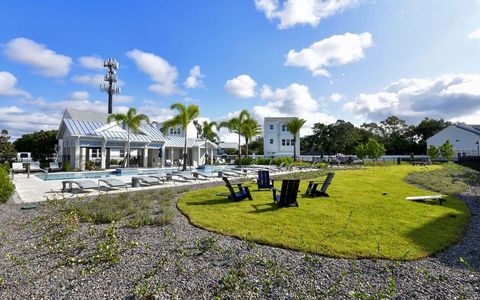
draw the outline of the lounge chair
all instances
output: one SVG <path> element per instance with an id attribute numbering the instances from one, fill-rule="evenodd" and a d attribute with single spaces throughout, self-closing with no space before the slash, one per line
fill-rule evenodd
<path id="1" fill-rule="evenodd" d="M 15 173 L 25 173 L 25 168 L 23 167 L 23 163 L 12 163 L 12 172 Z"/>
<path id="2" fill-rule="evenodd" d="M 270 189 L 274 187 L 274 180 L 272 179 L 270 179 L 269 171 L 265 170 L 259 170 L 258 173 L 258 177 L 257 181 L 258 189 Z"/>
<path id="3" fill-rule="evenodd" d="M 167 182 L 167 177 L 164 175 L 158 175 L 150 174 L 147 176 L 155 179 L 156 179 L 160 182 L 165 183 L 166 180 Z"/>
<path id="4" fill-rule="evenodd" d="M 100 188 L 98 184 L 90 180 L 65 180 L 63 181 L 62 182 L 62 192 L 67 191 L 71 192 L 73 189 L 73 185 L 75 184 L 81 190 L 96 189 Z"/>
<path id="5" fill-rule="evenodd" d="M 57 171 L 61 171 L 62 170 L 59 165 L 58 162 L 50 162 L 49 165 L 49 171 L 53 172 Z"/>
<path id="6" fill-rule="evenodd" d="M 180 178 L 186 181 L 195 181 L 198 179 L 190 173 L 176 172 L 175 171 L 172 175 Z"/>
<path id="7" fill-rule="evenodd" d="M 280 195 L 277 195 L 278 188 L 272 188 L 273 197 L 274 203 L 275 203 L 282 207 L 287 207 L 293 205 L 297 207 L 299 206 L 297 200 L 297 195 L 299 191 L 299 187 L 300 181 L 299 179 L 283 179 L 282 182 L 282 187 L 280 191 Z"/>
<path id="8" fill-rule="evenodd" d="M 147 176 L 136 176 L 132 177 L 132 186 L 135 180 L 142 184 L 149 185 L 153 185 L 160 184 L 160 180 L 158 178 Z"/>
<path id="9" fill-rule="evenodd" d="M 124 182 L 120 180 L 112 178 L 103 178 L 98 180 L 99 184 L 102 182 L 106 184 L 109 188 L 116 188 L 125 187 L 127 190 L 127 184 Z"/>
<path id="10" fill-rule="evenodd" d="M 40 168 L 40 163 L 38 162 L 33 161 L 29 163 L 29 168 L 30 172 L 47 172 L 44 169 Z"/>
<path id="11" fill-rule="evenodd" d="M 226 171 L 222 171 L 222 174 L 227 176 L 228 177 L 240 177 L 244 175 L 242 174 L 240 174 L 236 172 Z"/>
<path id="12" fill-rule="evenodd" d="M 236 193 L 234 189 L 230 183 L 227 177 L 222 177 L 223 181 L 224 181 L 226 186 L 229 190 L 230 194 L 227 199 L 230 199 L 234 201 L 239 201 L 243 200 L 247 198 L 250 200 L 253 200 L 248 187 L 244 187 L 241 183 L 237 184 L 239 191 L 237 192 Z"/>
<path id="13" fill-rule="evenodd" d="M 308 186 L 307 189 L 306 194 L 310 196 L 318 196 L 329 197 L 329 196 L 326 192 L 334 176 L 334 173 L 328 173 L 326 178 L 322 185 L 321 189 L 317 191 L 318 186 L 320 182 L 318 182 L 310 181 Z"/>
<path id="14" fill-rule="evenodd" d="M 200 172 L 192 172 L 192 175 L 198 179 L 205 180 L 210 179 L 214 179 L 219 177 L 212 174 L 207 174 Z"/>
<path id="15" fill-rule="evenodd" d="M 165 167 L 172 167 L 172 161 L 170 159 L 166 159 L 165 162 Z"/>

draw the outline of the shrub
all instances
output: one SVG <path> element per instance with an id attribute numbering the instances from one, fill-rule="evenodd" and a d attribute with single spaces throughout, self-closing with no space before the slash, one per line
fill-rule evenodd
<path id="1" fill-rule="evenodd" d="M 9 199 L 12 194 L 14 190 L 14 186 L 9 177 L 8 171 L 8 167 L 5 165 L 0 165 L 0 203 L 4 203 Z"/>
<path id="2" fill-rule="evenodd" d="M 254 159 L 249 157 L 243 157 L 241 160 L 241 164 L 244 165 L 251 165 L 254 161 Z M 239 160 L 238 157 L 235 161 L 235 164 L 239 165 L 240 163 L 239 164 Z"/>
<path id="3" fill-rule="evenodd" d="M 89 171 L 95 170 L 96 168 L 95 162 L 91 161 L 86 161 L 85 164 L 85 169 Z"/>
<path id="4" fill-rule="evenodd" d="M 448 139 L 446 142 L 439 147 L 439 151 L 442 157 L 448 160 L 452 160 L 455 154 L 455 151 L 453 146 Z"/>
<path id="5" fill-rule="evenodd" d="M 71 167 L 70 162 L 68 159 L 65 163 L 63 163 L 62 167 L 62 171 L 69 172 L 71 171 Z"/>

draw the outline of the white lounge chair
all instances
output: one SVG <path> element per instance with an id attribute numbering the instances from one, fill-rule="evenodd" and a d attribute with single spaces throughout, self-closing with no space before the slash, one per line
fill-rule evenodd
<path id="1" fill-rule="evenodd" d="M 172 174 L 174 176 L 176 176 L 186 181 L 195 181 L 198 179 L 195 177 L 190 173 L 183 173 L 177 172 Z"/>
<path id="2" fill-rule="evenodd" d="M 197 178 L 200 179 L 204 180 L 209 179 L 215 179 L 219 177 L 212 174 L 207 174 L 200 172 L 192 172 L 192 175 Z"/>
<path id="3" fill-rule="evenodd" d="M 126 183 L 120 180 L 113 178 L 103 178 L 98 180 L 99 184 L 99 186 L 101 182 L 106 184 L 109 188 L 116 188 L 125 187 L 126 189 L 128 188 Z"/>
<path id="4" fill-rule="evenodd" d="M 135 176 L 133 177 L 132 178 L 132 182 L 133 184 L 133 180 L 138 180 L 140 183 L 148 185 L 153 185 L 160 184 L 160 180 L 157 178 L 149 176 Z"/>
<path id="5" fill-rule="evenodd" d="M 12 172 L 15 173 L 25 173 L 25 168 L 23 167 L 23 163 L 12 163 Z"/>
<path id="6" fill-rule="evenodd" d="M 33 161 L 29 163 L 29 168 L 30 172 L 46 172 L 45 170 L 40 167 L 40 163 L 36 161 Z"/>
<path id="7" fill-rule="evenodd" d="M 50 162 L 49 165 L 49 169 L 51 172 L 60 171 L 62 170 L 59 165 L 58 162 Z"/>
<path id="8" fill-rule="evenodd" d="M 65 180 L 63 181 L 62 182 L 62 192 L 67 191 L 72 192 L 73 188 L 74 183 L 80 190 L 97 189 L 99 188 L 98 184 L 90 180 Z"/>

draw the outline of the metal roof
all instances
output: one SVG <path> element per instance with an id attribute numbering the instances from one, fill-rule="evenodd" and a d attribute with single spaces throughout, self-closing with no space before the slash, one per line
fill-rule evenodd
<path id="1" fill-rule="evenodd" d="M 473 125 L 461 124 L 457 124 L 456 127 L 470 132 L 476 134 L 476 135 L 480 136 L 480 125 Z"/>
<path id="2" fill-rule="evenodd" d="M 238 149 L 238 143 L 228 142 L 220 142 L 218 145 L 219 148 L 226 149 Z"/>
<path id="3" fill-rule="evenodd" d="M 71 135 L 89 137 L 102 137 L 108 140 L 119 140 L 126 141 L 128 138 L 128 134 L 126 130 L 117 125 L 111 127 L 105 130 L 97 130 L 106 125 L 104 122 L 87 121 L 79 120 L 75 120 L 64 118 L 63 121 Z M 142 133 L 138 134 L 130 133 L 130 140 L 134 142 L 144 142 L 148 143 L 154 141 L 161 142 L 166 141 L 160 131 L 155 132 L 155 128 L 148 125 L 140 127 Z"/>

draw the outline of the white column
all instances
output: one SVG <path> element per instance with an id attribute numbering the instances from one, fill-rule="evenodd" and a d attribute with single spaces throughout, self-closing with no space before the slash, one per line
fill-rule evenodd
<path id="1" fill-rule="evenodd" d="M 80 169 L 80 155 L 81 157 L 80 144 L 79 137 L 76 137 L 78 138 L 74 141 L 75 155 L 73 165 L 73 166 L 75 170 Z"/>
<path id="2" fill-rule="evenodd" d="M 201 149 L 199 146 L 197 149 L 197 166 L 200 166 L 201 164 Z"/>
<path id="3" fill-rule="evenodd" d="M 143 166 L 144 168 L 148 167 L 148 145 L 145 145 L 143 151 Z"/>
<path id="4" fill-rule="evenodd" d="M 165 143 L 160 150 L 162 155 L 161 156 L 161 167 L 164 167 L 165 165 Z"/>
<path id="5" fill-rule="evenodd" d="M 214 163 L 213 157 L 214 151 L 213 147 L 210 151 L 210 158 L 209 156 L 210 161 L 208 162 Z"/>
<path id="6" fill-rule="evenodd" d="M 104 139 L 102 140 L 101 153 L 101 169 L 106 169 L 106 140 Z"/>

